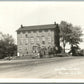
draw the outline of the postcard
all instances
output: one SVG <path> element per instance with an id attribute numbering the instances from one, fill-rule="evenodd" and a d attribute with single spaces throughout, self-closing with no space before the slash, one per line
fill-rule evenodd
<path id="1" fill-rule="evenodd" d="M 84 2 L 82 1 L 0 1 L 0 80 L 7 82 L 11 82 L 11 80 L 14 82 L 29 82 L 57 82 L 62 82 L 59 80 L 66 81 L 76 79 L 76 81 L 79 81 L 79 79 L 83 81 L 84 77 L 84 10 Z"/>

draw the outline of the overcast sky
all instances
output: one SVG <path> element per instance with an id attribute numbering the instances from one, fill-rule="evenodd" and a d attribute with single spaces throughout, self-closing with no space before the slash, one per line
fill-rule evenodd
<path id="1" fill-rule="evenodd" d="M 44 1 L 45 2 L 39 1 L 41 2 L 35 1 L 36 2 L 32 1 L 33 2 L 29 1 L 19 1 L 15 2 L 17 1 L 11 1 L 13 2 L 7 1 L 8 2 L 4 1 L 5 2 L 1 1 L 0 2 L 0 31 L 4 33 L 10 33 L 8 34 L 12 35 L 16 42 L 17 42 L 17 36 L 16 31 L 20 26 L 22 24 L 25 26 L 33 25 L 52 24 L 56 21 L 58 23 L 63 20 L 71 23 L 74 25 L 77 25 L 82 27 L 82 31 L 84 28 L 84 2 L 69 2 L 69 1 L 67 2 L 63 1 L 65 2 L 51 1 L 53 2 L 46 1 L 48 2 Z M 84 42 L 80 45 L 80 46 L 84 48 L 83 46 Z"/>

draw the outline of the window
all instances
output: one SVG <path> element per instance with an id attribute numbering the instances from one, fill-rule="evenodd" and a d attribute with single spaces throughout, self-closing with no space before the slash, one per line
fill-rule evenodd
<path id="1" fill-rule="evenodd" d="M 36 32 L 37 36 L 39 36 L 39 31 Z"/>
<path id="2" fill-rule="evenodd" d="M 41 42 L 40 41 L 40 38 L 38 36 L 37 38 L 37 43 Z"/>
<path id="3" fill-rule="evenodd" d="M 28 34 L 25 34 L 25 37 L 28 38 Z"/>
<path id="4" fill-rule="evenodd" d="M 28 54 L 28 50 L 26 53 Z"/>
<path id="5" fill-rule="evenodd" d="M 45 30 L 45 32 L 48 32 L 48 30 Z"/>
<path id="6" fill-rule="evenodd" d="M 48 31 L 48 35 L 51 35 L 51 31 L 49 29 Z"/>
<path id="7" fill-rule="evenodd" d="M 29 38 L 25 39 L 25 45 L 29 44 L 28 43 L 28 39 Z"/>
<path id="8" fill-rule="evenodd" d="M 22 50 L 22 47 L 20 46 L 17 48 L 20 50 Z"/>
<path id="9" fill-rule="evenodd" d="M 43 35 L 42 37 L 42 41 L 45 41 L 45 37 Z"/>
<path id="10" fill-rule="evenodd" d="M 31 37 L 31 43 L 34 43 L 34 39 L 35 38 Z"/>
<path id="11" fill-rule="evenodd" d="M 45 44 L 45 41 L 42 41 L 42 44 Z"/>
<path id="12" fill-rule="evenodd" d="M 23 38 L 21 38 L 20 41 L 20 45 L 24 44 L 23 43 Z"/>
<path id="13" fill-rule="evenodd" d="M 48 37 L 48 43 L 51 43 L 51 37 Z"/>
<path id="14" fill-rule="evenodd" d="M 23 33 L 21 31 L 20 35 L 21 39 L 23 37 Z"/>
<path id="15" fill-rule="evenodd" d="M 42 44 L 45 44 L 45 38 L 46 37 L 42 36 Z"/>

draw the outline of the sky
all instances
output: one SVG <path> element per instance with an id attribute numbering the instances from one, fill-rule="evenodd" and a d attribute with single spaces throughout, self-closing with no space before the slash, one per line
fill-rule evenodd
<path id="1" fill-rule="evenodd" d="M 13 39 L 14 37 L 16 44 L 17 42 L 17 35 L 16 30 L 20 27 L 21 23 L 23 26 L 40 25 L 49 24 L 54 24 L 54 22 L 59 23 L 63 20 L 64 21 L 68 21 L 66 22 L 71 23 L 75 26 L 79 26 L 83 29 L 82 30 L 84 34 L 84 2 L 80 1 L 76 2 L 78 1 L 65 2 L 67 1 L 61 2 L 63 1 L 0 1 L 0 32 L 4 33 L 4 34 L 8 33 L 13 36 Z M 83 41 L 80 45 L 81 48 L 84 48 L 84 45 L 83 47 L 84 42 Z"/>

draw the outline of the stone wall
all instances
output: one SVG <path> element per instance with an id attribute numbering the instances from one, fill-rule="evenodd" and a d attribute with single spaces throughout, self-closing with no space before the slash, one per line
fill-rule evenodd
<path id="1" fill-rule="evenodd" d="M 32 52 L 33 46 L 35 46 L 39 45 L 41 47 L 45 46 L 47 48 L 50 46 L 54 46 L 55 44 L 54 45 L 55 41 L 55 37 L 54 39 L 55 34 L 54 29 L 50 30 L 52 29 L 48 29 L 44 30 L 40 30 L 30 31 L 25 31 L 17 32 L 17 37 L 18 51 L 20 56 L 29 55 L 29 57 Z"/>

